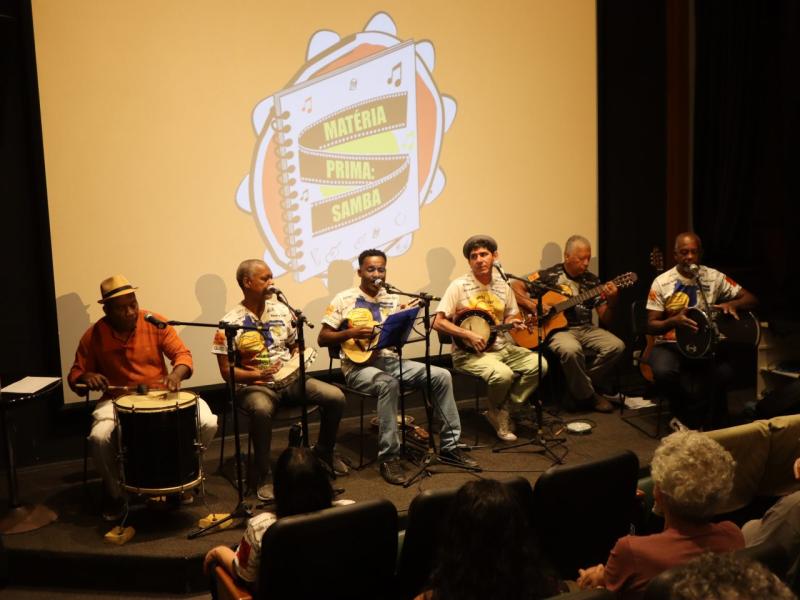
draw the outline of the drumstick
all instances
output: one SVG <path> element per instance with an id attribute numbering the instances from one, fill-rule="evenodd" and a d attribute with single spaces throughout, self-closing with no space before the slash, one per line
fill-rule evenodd
<path id="1" fill-rule="evenodd" d="M 106 387 L 106 390 L 117 391 L 134 391 L 138 394 L 142 395 L 146 395 L 149 391 L 149 386 L 146 384 L 139 384 L 135 386 L 120 386 L 110 385 Z M 75 388 L 82 390 L 87 390 L 89 389 L 87 385 L 83 383 L 76 383 Z"/>

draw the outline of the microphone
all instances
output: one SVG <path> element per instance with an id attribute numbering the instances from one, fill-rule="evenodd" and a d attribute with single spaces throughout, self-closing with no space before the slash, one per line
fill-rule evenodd
<path id="1" fill-rule="evenodd" d="M 507 283 L 508 283 L 509 279 L 507 275 L 505 273 L 500 262 L 499 261 L 495 261 L 492 265 L 496 268 L 500 275 L 503 280 Z"/>
<path id="2" fill-rule="evenodd" d="M 282 294 L 281 290 L 274 286 L 270 286 L 267 290 L 270 294 L 275 295 L 277 296 Z"/>
<path id="3" fill-rule="evenodd" d="M 145 316 L 145 320 L 153 325 L 159 329 L 164 329 L 167 327 L 168 323 L 157 318 L 151 313 L 147 313 Z"/>
<path id="4" fill-rule="evenodd" d="M 375 278 L 377 279 L 373 279 L 372 283 L 377 287 L 380 288 L 385 286 L 385 282 L 380 278 Z"/>
<path id="5" fill-rule="evenodd" d="M 700 266 L 696 264 L 690 264 L 688 268 L 692 278 L 695 279 L 699 276 Z"/>

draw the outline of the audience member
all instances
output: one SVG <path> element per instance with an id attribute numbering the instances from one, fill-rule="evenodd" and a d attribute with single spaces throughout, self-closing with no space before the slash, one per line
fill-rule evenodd
<path id="1" fill-rule="evenodd" d="M 670 600 L 792 600 L 797 598 L 788 587 L 766 567 L 758 562 L 728 553 L 717 554 L 707 553 L 670 571 L 672 582 Z"/>
<path id="2" fill-rule="evenodd" d="M 250 519 L 246 530 L 235 552 L 227 546 L 217 546 L 207 553 L 204 562 L 204 569 L 207 574 L 211 571 L 213 562 L 221 565 L 239 584 L 252 590 L 256 590 L 259 571 L 261 544 L 264 533 L 277 519 L 292 515 L 316 511 L 331 507 L 334 493 L 326 470 L 311 449 L 303 447 L 288 447 L 278 458 L 274 474 L 275 512 L 263 512 Z M 335 504 L 346 504 L 352 501 L 342 500 Z"/>
<path id="3" fill-rule="evenodd" d="M 732 491 L 735 463 L 732 457 L 719 443 L 694 430 L 674 433 L 664 438 L 655 453 L 651 466 L 651 473 L 654 483 L 655 511 L 664 515 L 664 532 L 646 536 L 629 535 L 619 539 L 610 554 L 606 564 L 580 570 L 578 583 L 581 588 L 604 587 L 616 593 L 622 599 L 641 598 L 647 583 L 659 573 L 685 562 L 704 552 L 727 552 L 744 547 L 744 539 L 738 527 L 730 521 L 712 523 L 710 519 Z"/>
<path id="4" fill-rule="evenodd" d="M 507 487 L 497 481 L 488 479 L 468 482 L 459 489 L 444 524 L 437 564 L 432 574 L 430 590 L 418 596 L 416 600 L 511 600 L 544 598 L 559 593 L 559 583 L 555 575 L 544 568 L 528 521 L 518 501 Z"/>
<path id="5" fill-rule="evenodd" d="M 781 498 L 767 511 L 763 518 L 747 522 L 742 528 L 746 546 L 751 547 L 767 541 L 773 541 L 782 546 L 792 561 L 786 575 L 786 580 L 793 589 L 799 589 L 800 585 L 800 491 L 796 491 Z M 794 462 L 794 477 L 800 481 L 800 458 Z"/>

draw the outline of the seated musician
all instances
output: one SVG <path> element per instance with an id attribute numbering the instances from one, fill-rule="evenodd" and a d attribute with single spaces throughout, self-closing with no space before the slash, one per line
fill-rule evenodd
<path id="1" fill-rule="evenodd" d="M 648 360 L 656 383 L 669 400 L 672 411 L 685 425 L 692 428 L 721 426 L 725 424 L 727 416 L 727 386 L 733 375 L 732 368 L 722 356 L 693 359 L 686 358 L 676 346 L 676 327 L 685 327 L 696 332 L 699 324 L 687 316 L 687 309 L 696 307 L 706 312 L 717 309 L 738 319 L 737 311 L 750 309 L 757 305 L 756 297 L 724 274 L 707 266 L 701 266 L 702 242 L 695 233 L 685 232 L 675 238 L 674 253 L 676 266 L 658 276 L 654 281 L 649 292 L 647 304 L 649 333 L 658 336 Z"/>
<path id="2" fill-rule="evenodd" d="M 498 324 L 514 324 L 514 328 L 525 329 L 514 295 L 508 284 L 494 272 L 494 262 L 497 257 L 497 243 L 488 235 L 476 235 L 468 239 L 463 246 L 463 255 L 469 261 L 470 272 L 451 282 L 438 305 L 434 328 L 453 337 L 455 341 L 461 340 L 472 352 L 462 349 L 458 343 L 454 344 L 452 356 L 454 367 L 481 377 L 488 383 L 488 408 L 486 417 L 502 441 L 515 441 L 514 426 L 510 411 L 521 409 L 529 395 L 538 385 L 538 366 L 536 356 L 528 350 L 515 345 L 505 332 L 498 333 L 491 347 L 487 347 L 487 340 L 480 335 L 456 324 L 461 313 L 468 309 L 478 309 L 488 313 L 490 319 Z M 545 371 L 548 364 L 543 359 L 542 366 Z"/>
<path id="3" fill-rule="evenodd" d="M 193 364 L 191 354 L 172 327 L 159 328 L 145 321 L 146 310 L 139 310 L 135 289 L 123 275 L 115 275 L 104 280 L 100 285 L 101 297 L 98 302 L 103 305 L 104 317 L 90 327 L 81 338 L 68 379 L 69 386 L 79 395 L 86 392 L 77 385 L 82 384 L 91 390 L 105 392 L 93 413 L 93 424 L 88 438 L 95 465 L 102 477 L 108 494 L 103 511 L 103 519 L 115 521 L 122 515 L 124 504 L 117 461 L 114 409 L 111 399 L 126 392 L 108 388 L 143 385 L 151 386 L 162 381 L 170 392 L 179 390 L 183 379 L 191 377 Z M 206 447 L 213 438 L 217 427 L 217 418 L 202 399 L 198 399 L 200 427 L 200 442 Z M 172 371 L 168 372 L 163 356 L 171 361 Z"/>
<path id="4" fill-rule="evenodd" d="M 319 346 L 345 346 L 341 353 L 342 369 L 348 386 L 378 398 L 377 408 L 379 424 L 378 455 L 381 475 L 389 484 L 402 485 L 409 478 L 399 452 L 401 448 L 398 433 L 397 415 L 400 390 L 399 383 L 401 365 L 396 353 L 389 349 L 376 350 L 362 363 L 354 362 L 347 354 L 347 340 L 370 340 L 374 337 L 373 325 L 381 322 L 392 313 L 404 308 L 398 295 L 389 293 L 378 284 L 386 278 L 386 256 L 381 250 L 371 249 L 360 253 L 357 273 L 361 280 L 359 287 L 346 290 L 335 296 L 324 317 L 318 339 Z M 435 420 L 441 421 L 440 436 L 440 456 L 450 462 L 477 469 L 477 462 L 464 454 L 457 447 L 460 438 L 461 424 L 454 397 L 451 375 L 447 370 L 431 365 L 431 374 Z M 425 364 L 411 360 L 402 360 L 403 384 L 415 388 L 424 388 L 427 382 Z M 368 310 L 372 317 L 372 323 L 353 326 L 354 315 Z"/>
<path id="5" fill-rule="evenodd" d="M 339 424 L 345 403 L 344 394 L 336 387 L 312 378 L 306 379 L 304 398 L 299 380 L 281 389 L 271 389 L 270 385 L 283 364 L 297 354 L 296 330 L 290 310 L 275 298 L 272 290 L 273 275 L 269 266 L 262 260 L 250 259 L 242 262 L 237 268 L 236 278 L 244 296 L 243 300 L 221 319 L 227 323 L 249 326 L 265 326 L 260 330 L 237 330 L 234 342 L 236 353 L 234 372 L 236 384 L 240 386 L 237 395 L 240 408 L 247 412 L 250 418 L 250 436 L 252 441 L 257 473 L 257 498 L 266 502 L 274 499 L 270 460 L 273 415 L 280 403 L 302 403 L 315 404 L 320 407 L 320 432 L 314 451 L 329 469 L 332 476 L 347 474 L 350 468 L 333 452 Z M 219 328 L 214 336 L 212 351 L 217 357 L 221 376 L 228 382 L 230 376 L 225 331 Z"/>
<path id="6" fill-rule="evenodd" d="M 614 408 L 603 393 L 598 391 L 610 369 L 621 356 L 624 350 L 624 343 L 606 329 L 611 323 L 613 309 L 618 299 L 618 288 L 612 281 L 605 284 L 604 293 L 566 310 L 563 314 L 566 322 L 563 329 L 554 330 L 547 338 L 547 346 L 559 359 L 565 376 L 571 399 L 570 408 L 581 409 L 593 408 L 600 412 L 611 412 Z M 532 281 L 540 281 L 548 287 L 563 290 L 565 296 L 575 296 L 602 284 L 599 278 L 588 270 L 591 253 L 591 245 L 585 237 L 573 234 L 565 243 L 564 262 L 527 276 Z M 523 312 L 535 314 L 536 306 L 522 282 L 514 281 L 512 285 L 519 305 Z M 593 311 L 597 312 L 601 328 L 593 324 Z M 586 350 L 591 353 L 591 360 L 587 361 Z M 545 298 L 543 312 L 548 310 Z"/>

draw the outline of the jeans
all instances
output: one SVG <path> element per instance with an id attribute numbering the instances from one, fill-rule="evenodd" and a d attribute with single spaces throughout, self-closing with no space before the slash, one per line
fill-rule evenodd
<path id="1" fill-rule="evenodd" d="M 376 396 L 379 425 L 378 458 L 382 460 L 398 454 L 400 450 L 400 443 L 396 418 L 400 393 L 400 360 L 395 356 L 379 356 L 368 364 L 352 368 L 346 376 L 347 385 L 357 391 Z M 435 423 L 441 423 L 440 430 L 441 451 L 454 450 L 460 438 L 461 424 L 455 402 L 451 375 L 447 370 L 431 365 L 431 383 L 433 394 L 432 402 Z M 426 389 L 426 372 L 424 364 L 409 360 L 402 360 L 403 385 L 417 389 Z"/>

